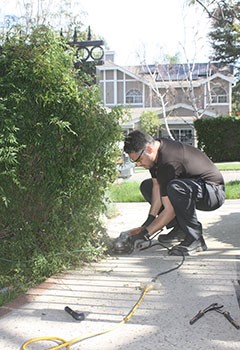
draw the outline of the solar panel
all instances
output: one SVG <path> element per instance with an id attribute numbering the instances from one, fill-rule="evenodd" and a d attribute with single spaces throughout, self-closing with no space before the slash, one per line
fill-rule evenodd
<path id="1" fill-rule="evenodd" d="M 189 79 L 193 80 L 197 80 L 203 77 L 210 76 L 218 72 L 222 72 L 224 74 L 233 74 L 233 67 L 231 66 L 220 63 L 194 63 L 188 64 L 164 64 L 144 66 L 142 67 L 141 72 L 143 74 L 155 74 L 156 72 L 156 81 L 170 81 L 189 80 Z"/>

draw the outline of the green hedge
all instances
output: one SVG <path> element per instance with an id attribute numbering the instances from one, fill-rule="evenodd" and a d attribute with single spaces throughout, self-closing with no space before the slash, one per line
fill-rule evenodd
<path id="1" fill-rule="evenodd" d="M 31 34 L 20 39 L 16 34 L 3 44 L 0 55 L 0 237 L 1 241 L 0 252 L 0 288 L 5 287 L 15 279 L 17 284 L 26 286 L 34 280 L 38 281 L 65 267 L 83 261 L 94 259 L 103 251 L 102 240 L 104 233 L 100 218 L 105 209 L 105 196 L 106 190 L 116 177 L 114 158 L 118 151 L 117 144 L 122 136 L 120 125 L 121 111 L 116 109 L 108 113 L 101 105 L 97 88 L 87 84 L 89 77 L 80 71 L 73 70 L 74 53 L 67 49 L 61 38 L 56 38 L 48 28 L 40 27 L 33 30 Z"/>
<path id="2" fill-rule="evenodd" d="M 194 124 L 197 134 L 198 143 L 198 147 L 204 151 L 214 162 L 219 162 L 240 161 L 240 117 L 226 116 L 219 116 L 221 117 L 199 119 L 194 122 Z"/>

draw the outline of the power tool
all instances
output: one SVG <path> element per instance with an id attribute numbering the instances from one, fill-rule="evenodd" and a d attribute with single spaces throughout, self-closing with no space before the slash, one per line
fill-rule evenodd
<path id="1" fill-rule="evenodd" d="M 116 238 L 113 243 L 113 249 L 114 253 L 119 254 L 131 254 L 134 250 L 135 246 L 135 242 L 144 241 L 144 237 L 141 237 L 141 235 L 143 228 L 139 227 L 126 231 L 120 233 L 119 237 Z"/>
<path id="2" fill-rule="evenodd" d="M 119 254 L 129 254 L 133 252 L 134 248 L 134 242 L 132 241 L 128 231 L 124 232 L 121 232 L 120 236 L 114 240 L 113 245 L 113 249 L 114 253 Z"/>

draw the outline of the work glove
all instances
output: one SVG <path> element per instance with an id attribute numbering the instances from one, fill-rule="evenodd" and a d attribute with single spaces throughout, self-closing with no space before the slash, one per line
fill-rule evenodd
<path id="1" fill-rule="evenodd" d="M 149 214 L 146 220 L 142 225 L 141 227 L 147 227 L 154 221 L 156 217 L 153 215 Z"/>
<path id="2" fill-rule="evenodd" d="M 129 237 L 128 239 L 133 242 L 135 242 L 137 240 L 143 240 L 148 241 L 150 238 L 150 236 L 146 227 L 143 227 L 141 226 L 128 231 L 129 235 Z"/>
<path id="3" fill-rule="evenodd" d="M 113 250 L 118 254 L 131 253 L 134 249 L 134 245 L 135 241 L 140 240 L 149 240 L 149 235 L 147 229 L 143 227 L 138 227 L 127 231 L 121 232 L 118 238 L 117 237 L 113 243 Z"/>
<path id="4" fill-rule="evenodd" d="M 150 239 L 146 237 L 149 237 L 148 232 L 144 230 L 147 226 L 148 226 L 154 221 L 155 217 L 154 215 L 149 214 L 146 220 L 142 225 L 143 226 L 139 227 L 125 231 L 121 232 L 118 238 L 124 241 L 130 238 L 134 241 L 138 239 L 142 239 L 146 240 Z"/>

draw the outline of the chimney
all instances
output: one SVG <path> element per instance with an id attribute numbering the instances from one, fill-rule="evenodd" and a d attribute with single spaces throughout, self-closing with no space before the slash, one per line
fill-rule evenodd
<path id="1" fill-rule="evenodd" d="M 111 61 L 112 62 L 114 63 L 115 59 L 115 52 L 113 51 L 106 50 L 105 53 L 104 61 L 107 62 Z"/>

